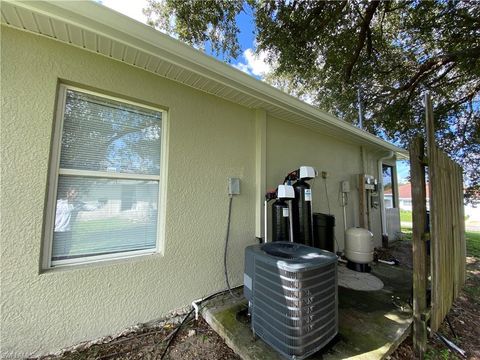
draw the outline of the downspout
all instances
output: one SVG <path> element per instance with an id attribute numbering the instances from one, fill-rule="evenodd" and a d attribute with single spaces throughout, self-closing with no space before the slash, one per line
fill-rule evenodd
<path id="1" fill-rule="evenodd" d="M 378 163 L 379 191 L 379 202 L 381 214 L 382 239 L 382 244 L 385 237 L 388 245 L 388 238 L 386 218 L 386 211 L 384 201 L 383 175 L 383 161 L 389 159 L 394 156 L 394 151 L 389 151 L 388 155 L 385 156 L 378 159 Z M 392 195 L 394 194 L 393 189 L 394 184 L 392 184 Z"/>

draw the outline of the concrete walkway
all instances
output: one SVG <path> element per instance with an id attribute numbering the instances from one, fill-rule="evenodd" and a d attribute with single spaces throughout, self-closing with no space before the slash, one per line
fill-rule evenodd
<path id="1" fill-rule="evenodd" d="M 326 360 L 335 359 L 385 359 L 409 334 L 412 321 L 410 308 L 408 304 L 411 288 L 411 273 L 406 269 L 379 264 L 373 267 L 372 273 L 383 281 L 385 286 L 382 290 L 365 292 L 339 287 L 339 335 L 325 348 L 307 359 L 322 359 Z M 228 294 L 222 297 L 218 297 L 205 304 L 202 311 L 202 315 L 210 325 L 243 360 L 271 360 L 282 359 L 275 351 L 259 339 L 254 339 L 250 327 L 248 320 L 242 312 L 247 306 L 246 300 L 242 297 L 237 299 Z"/>

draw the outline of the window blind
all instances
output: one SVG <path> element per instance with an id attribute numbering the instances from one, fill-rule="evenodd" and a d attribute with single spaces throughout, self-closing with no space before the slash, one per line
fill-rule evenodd
<path id="1" fill-rule="evenodd" d="M 103 171 L 125 173 L 158 175 L 160 171 L 161 113 L 139 108 L 131 105 L 78 92 L 67 90 L 62 137 L 60 168 L 69 169 Z"/>
<path id="2" fill-rule="evenodd" d="M 162 113 L 138 106 L 66 88 L 60 151 L 59 174 L 57 186 L 51 258 L 53 266 L 65 263 L 80 261 L 85 258 L 109 256 L 137 251 L 156 249 L 157 237 L 160 161 Z"/>

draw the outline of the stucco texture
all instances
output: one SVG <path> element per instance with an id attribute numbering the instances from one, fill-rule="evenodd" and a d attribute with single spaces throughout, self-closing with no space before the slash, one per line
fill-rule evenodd
<path id="1" fill-rule="evenodd" d="M 320 176 L 309 182 L 312 187 L 312 204 L 314 212 L 334 215 L 336 220 L 335 233 L 336 243 L 334 247 L 338 250 L 344 250 L 343 210 L 340 201 L 340 182 L 346 180 L 350 182 L 350 191 L 346 210 L 347 218 L 347 227 L 359 226 L 358 175 L 363 172 L 363 166 L 360 146 L 344 142 L 321 133 L 312 131 L 269 116 L 267 124 L 267 188 L 273 188 L 278 186 L 289 172 L 303 165 L 316 167 L 320 175 L 322 171 L 328 172 L 326 181 Z M 381 234 L 380 211 L 376 209 L 371 209 L 372 230 L 376 245 L 381 245 Z M 377 176 L 376 161 L 378 157 L 368 149 L 364 149 L 366 154 L 365 169 L 368 174 Z"/>
<path id="2" fill-rule="evenodd" d="M 192 300 L 224 288 L 223 269 L 223 253 L 228 211 L 227 177 L 241 178 L 241 194 L 233 199 L 231 233 L 228 261 L 232 285 L 241 284 L 243 271 L 243 248 L 256 242 L 254 233 L 255 169 L 255 132 L 253 111 L 121 63 L 42 37 L 2 27 L 1 52 L 1 85 L 2 89 L 1 132 L 2 171 L 1 206 L 1 350 L 4 357 L 23 357 L 55 350 L 82 341 L 114 333 L 130 325 L 159 318 L 170 310 L 189 304 Z M 42 272 L 40 268 L 47 184 L 57 88 L 59 81 L 71 82 L 116 95 L 159 106 L 168 110 L 169 131 L 168 135 L 167 190 L 164 249 L 163 254 L 159 254 Z"/>
<path id="3" fill-rule="evenodd" d="M 234 197 L 228 259 L 231 285 L 242 283 L 244 248 L 255 242 L 255 192 L 256 184 L 255 163 L 259 145 L 256 140 L 255 111 L 107 58 L 39 36 L 2 27 L 1 52 L 1 79 L 2 93 L 1 126 L 2 178 L 1 197 L 1 350 L 4 357 L 22 357 L 41 354 L 87 340 L 114 333 L 134 324 L 153 320 L 198 298 L 224 288 L 223 256 L 228 210 L 227 177 L 241 178 L 241 194 Z M 166 178 L 166 200 L 164 237 L 160 254 L 45 271 L 41 269 L 43 233 L 57 89 L 61 81 L 167 109 L 168 119 Z M 377 155 L 367 150 L 363 165 L 359 145 L 354 145 L 267 115 L 266 146 L 267 189 L 276 187 L 288 172 L 307 164 L 328 173 L 327 184 L 330 212 L 323 179 L 317 178 L 313 184 L 313 211 L 334 214 L 337 221 L 335 232 L 339 248 L 343 249 L 342 209 L 338 197 L 340 180 L 349 180 L 351 184 L 350 202 L 347 210 L 348 226 L 358 225 L 358 205 L 357 174 L 365 171 L 375 175 Z M 372 210 L 372 223 L 377 245 L 380 241 L 380 212 Z"/>

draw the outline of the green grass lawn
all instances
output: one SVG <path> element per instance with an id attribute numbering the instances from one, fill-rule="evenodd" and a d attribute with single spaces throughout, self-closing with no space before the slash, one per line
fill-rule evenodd
<path id="1" fill-rule="evenodd" d="M 466 232 L 466 239 L 467 255 L 472 256 L 479 258 L 480 258 L 480 232 Z"/>
<path id="2" fill-rule="evenodd" d="M 151 248 L 155 247 L 156 227 L 154 223 L 136 222 L 121 218 L 111 218 L 106 219 L 83 221 L 77 221 L 73 227 L 72 232 L 72 245 L 69 254 L 75 256 L 85 254 L 91 254 L 124 250 L 142 248 Z"/>
<path id="3" fill-rule="evenodd" d="M 412 222 L 412 212 L 410 211 L 404 210 L 400 210 L 400 218 L 401 222 Z"/>
<path id="4" fill-rule="evenodd" d="M 464 234 L 466 235 L 466 240 L 467 256 L 471 256 L 475 257 L 480 258 L 480 232 L 468 231 Z M 401 230 L 404 235 L 402 240 L 408 241 L 412 241 L 412 228 L 402 228 Z"/>
<path id="5" fill-rule="evenodd" d="M 412 239 L 412 228 L 410 227 L 402 227 L 401 230 L 402 236 L 402 240 L 407 241 L 411 241 Z"/>
<path id="6" fill-rule="evenodd" d="M 92 220 L 82 221 L 76 221 L 73 227 L 73 232 L 86 232 L 108 230 L 112 229 L 115 230 L 121 230 L 128 229 L 139 225 L 127 219 L 121 218 L 109 218 L 107 219 Z"/>

